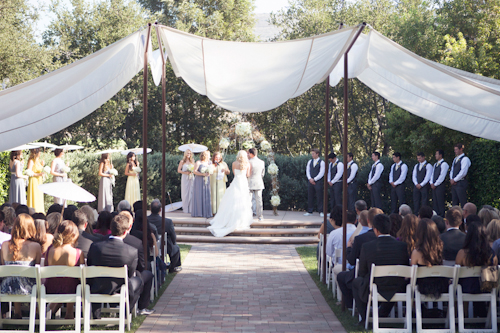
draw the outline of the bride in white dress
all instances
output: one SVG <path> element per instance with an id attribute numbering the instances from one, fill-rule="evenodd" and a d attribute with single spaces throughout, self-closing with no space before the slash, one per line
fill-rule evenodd
<path id="1" fill-rule="evenodd" d="M 249 229 L 253 221 L 251 197 L 247 179 L 251 173 L 251 168 L 246 151 L 240 150 L 237 155 L 236 161 L 231 165 L 234 173 L 234 178 L 232 182 L 222 198 L 217 214 L 210 222 L 211 226 L 208 228 L 215 237 L 223 237 L 236 230 L 240 230 Z"/>

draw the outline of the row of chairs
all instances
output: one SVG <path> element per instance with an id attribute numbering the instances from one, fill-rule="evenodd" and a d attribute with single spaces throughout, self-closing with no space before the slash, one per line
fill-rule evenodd
<path id="1" fill-rule="evenodd" d="M 36 280 L 30 295 L 24 295 L 0 294 L 0 302 L 9 304 L 9 310 L 5 319 L 0 314 L 0 329 L 4 324 L 19 325 L 28 325 L 28 332 L 33 333 L 35 329 L 35 323 L 39 324 L 40 333 L 53 333 L 62 331 L 47 331 L 46 325 L 74 325 L 74 330 L 68 330 L 64 332 L 81 333 L 82 311 L 83 307 L 83 316 L 84 332 L 89 333 L 91 325 L 118 325 L 118 332 L 125 332 L 125 323 L 130 331 L 131 317 L 135 312 L 130 308 L 129 299 L 127 266 L 115 268 L 110 267 L 90 266 L 81 265 L 72 267 L 68 266 L 52 266 L 42 267 L 38 265 L 34 266 L 0 265 L 0 278 L 11 277 L 24 277 Z M 47 294 L 45 287 L 42 283 L 43 279 L 62 277 L 79 279 L 81 283 L 77 286 L 75 294 Z M 118 294 L 113 295 L 91 294 L 90 287 L 86 281 L 92 278 L 117 278 L 125 280 Z M 52 319 L 47 307 L 48 303 L 75 303 L 75 319 Z M 104 312 L 118 313 L 118 317 L 106 317 L 94 320 L 91 316 L 91 303 L 101 303 L 106 304 L 117 303 L 118 308 L 103 310 Z M 29 303 L 29 319 L 12 319 L 10 309 L 13 302 Z M 20 333 L 17 326 L 12 330 L 2 330 L 2 332 Z M 96 331 L 92 329 L 92 332 L 108 333 L 113 331 L 108 330 Z M 37 320 L 36 305 L 38 304 L 38 318 Z"/>

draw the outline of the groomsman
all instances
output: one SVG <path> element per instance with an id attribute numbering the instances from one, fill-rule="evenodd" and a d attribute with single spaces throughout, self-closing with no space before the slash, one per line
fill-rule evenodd
<path id="1" fill-rule="evenodd" d="M 372 152 L 372 159 L 374 163 L 371 168 L 368 179 L 367 187 L 371 193 L 371 208 L 377 208 L 382 209 L 381 187 L 382 187 L 381 179 L 380 178 L 383 172 L 384 167 L 380 161 L 380 152 Z"/>
<path id="2" fill-rule="evenodd" d="M 443 160 L 444 152 L 441 148 L 435 152 L 435 157 L 437 161 L 434 165 L 430 182 L 433 193 L 433 210 L 440 216 L 444 218 L 445 210 L 445 186 L 444 181 L 446 177 L 449 167 L 448 163 Z"/>
<path id="3" fill-rule="evenodd" d="M 455 158 L 451 166 L 450 177 L 450 182 L 452 190 L 452 206 L 460 205 L 462 208 L 467 202 L 467 194 L 466 192 L 468 183 L 466 178 L 471 162 L 469 158 L 463 153 L 464 145 L 459 143 L 454 146 Z"/>
<path id="4" fill-rule="evenodd" d="M 391 213 L 398 213 L 399 211 L 399 205 L 406 203 L 404 189 L 405 191 L 404 183 L 406 179 L 408 168 L 406 164 L 401 161 L 401 155 L 398 151 L 393 154 L 393 160 L 394 164 L 391 166 L 391 170 L 389 176 L 389 182 L 392 187 L 391 190 Z"/>
<path id="5" fill-rule="evenodd" d="M 353 160 L 353 155 L 350 151 L 347 155 L 347 159 L 348 163 L 347 168 L 347 172 L 348 194 L 348 211 L 355 211 L 355 203 L 357 200 L 357 178 L 358 166 Z"/>
<path id="6" fill-rule="evenodd" d="M 426 161 L 425 155 L 422 151 L 417 154 L 417 159 L 419 163 L 415 165 L 413 171 L 412 175 L 412 179 L 414 184 L 413 194 L 414 212 L 418 214 L 421 206 L 428 206 L 428 193 L 430 185 L 429 184 L 432 175 L 433 169 L 430 163 Z"/>
<path id="7" fill-rule="evenodd" d="M 342 179 L 344 168 L 343 163 L 339 161 L 335 153 L 330 153 L 328 157 L 329 161 L 328 177 L 328 181 L 330 192 L 330 205 L 332 209 L 337 205 L 342 205 L 342 192 L 343 188 Z"/>
<path id="8" fill-rule="evenodd" d="M 321 217 L 323 217 L 323 182 L 321 181 L 325 173 L 325 162 L 319 158 L 320 153 L 319 149 L 313 148 L 311 152 L 312 159 L 308 161 L 306 168 L 306 175 L 308 179 L 308 212 L 303 215 L 308 216 L 313 215 L 314 207 L 314 197 L 316 197 L 317 209 Z"/>

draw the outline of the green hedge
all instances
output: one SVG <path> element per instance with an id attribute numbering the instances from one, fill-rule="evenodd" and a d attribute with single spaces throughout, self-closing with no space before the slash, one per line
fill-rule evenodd
<path id="1" fill-rule="evenodd" d="M 479 207 L 486 204 L 491 205 L 500 209 L 500 192 L 499 188 L 500 180 L 500 160 L 499 156 L 500 150 L 500 143 L 494 141 L 482 139 L 477 139 L 472 142 L 467 154 L 471 160 L 471 165 L 468 177 L 469 189 L 468 193 L 469 201 L 474 203 Z"/>

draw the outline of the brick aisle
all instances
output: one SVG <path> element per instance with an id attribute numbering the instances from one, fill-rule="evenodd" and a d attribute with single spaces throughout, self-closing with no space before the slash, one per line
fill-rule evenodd
<path id="1" fill-rule="evenodd" d="M 147 318 L 137 332 L 141 333 L 172 332 L 336 332 L 346 332 L 328 305 L 303 265 L 293 245 L 200 244 L 194 244 L 183 264 L 183 271 L 176 276 L 155 307 L 156 313 Z"/>

